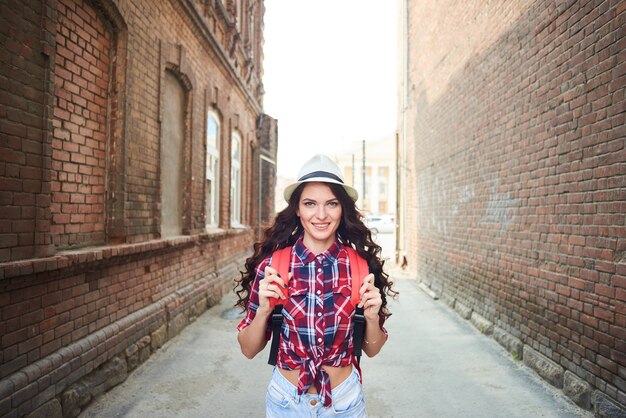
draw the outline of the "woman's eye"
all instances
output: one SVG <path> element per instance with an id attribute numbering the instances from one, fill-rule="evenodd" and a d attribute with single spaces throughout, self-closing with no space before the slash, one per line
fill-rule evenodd
<path id="1" fill-rule="evenodd" d="M 328 205 L 332 208 L 334 208 L 338 206 L 338 202 L 329 202 Z"/>
<path id="2" fill-rule="evenodd" d="M 314 205 L 314 203 L 312 202 L 306 202 L 303 204 L 307 207 L 313 207 Z"/>

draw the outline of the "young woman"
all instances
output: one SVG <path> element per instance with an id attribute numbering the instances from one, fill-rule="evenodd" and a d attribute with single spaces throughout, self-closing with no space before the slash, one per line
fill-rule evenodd
<path id="1" fill-rule="evenodd" d="M 237 306 L 244 308 L 247 313 L 238 326 L 238 340 L 244 355 L 250 359 L 263 350 L 270 336 L 271 299 L 278 299 L 283 306 L 283 322 L 276 366 L 266 396 L 267 417 L 334 416 L 367 417 L 358 366 L 353 353 L 352 321 L 355 308 L 350 302 L 351 292 L 350 261 L 346 247 L 352 246 L 367 263 L 371 273 L 362 280 L 359 306 L 364 308 L 365 324 L 363 350 L 370 358 L 379 352 L 388 338 L 383 323 L 390 314 L 387 309 L 386 295 L 395 295 L 379 257 L 381 248 L 372 241 L 371 233 L 363 223 L 355 205 L 358 195 L 355 189 L 345 184 L 338 166 L 325 155 L 316 155 L 304 165 L 299 174 L 298 181 L 285 189 L 284 196 L 289 206 L 276 216 L 273 226 L 266 230 L 262 241 L 254 243 L 254 253 L 246 262 L 239 285 Z M 290 277 L 281 277 L 271 265 L 273 251 L 290 246 Z M 289 287 L 289 298 L 280 290 Z"/>

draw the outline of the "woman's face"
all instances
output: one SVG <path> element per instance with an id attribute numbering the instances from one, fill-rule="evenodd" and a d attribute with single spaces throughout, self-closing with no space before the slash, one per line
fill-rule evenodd
<path id="1" fill-rule="evenodd" d="M 342 208 L 338 200 L 326 184 L 313 182 L 305 185 L 299 200 L 298 209 L 296 213 L 299 217 L 304 230 L 304 236 L 303 241 L 307 248 L 317 254 L 321 253 L 330 247 L 334 241 L 336 232 L 340 224 L 342 213 Z"/>

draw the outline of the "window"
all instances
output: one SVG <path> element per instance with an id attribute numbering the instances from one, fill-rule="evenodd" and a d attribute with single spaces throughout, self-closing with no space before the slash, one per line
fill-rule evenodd
<path id="1" fill-rule="evenodd" d="M 379 183 L 378 188 L 379 196 L 384 198 L 387 194 L 388 174 L 388 168 L 386 167 L 379 167 L 378 170 L 378 179 Z"/>
<path id="2" fill-rule="evenodd" d="M 185 129 L 185 91 L 174 75 L 168 72 L 165 76 L 164 98 L 165 108 L 163 115 L 160 164 L 161 168 L 161 236 L 165 237 L 178 235 L 182 233 L 183 223 L 183 192 L 184 188 L 183 177 L 183 166 L 184 158 L 183 154 Z"/>
<path id="3" fill-rule="evenodd" d="M 231 206 L 231 226 L 237 226 L 241 224 L 241 137 L 235 130 L 232 134 L 231 155 L 231 190 L 230 194 Z"/>
<path id="4" fill-rule="evenodd" d="M 206 140 L 206 165 L 205 188 L 205 200 L 206 228 L 218 226 L 219 190 L 219 137 L 220 129 L 218 117 L 214 112 L 209 111 L 207 115 Z"/>

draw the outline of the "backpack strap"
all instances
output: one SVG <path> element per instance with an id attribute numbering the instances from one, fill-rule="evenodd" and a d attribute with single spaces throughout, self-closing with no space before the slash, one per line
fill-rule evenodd
<path id="1" fill-rule="evenodd" d="M 353 353 L 356 359 L 357 367 L 360 363 L 360 358 L 362 354 L 362 346 L 364 337 L 365 323 L 364 311 L 363 307 L 358 307 L 360 300 L 360 289 L 364 279 L 369 273 L 369 268 L 366 261 L 351 247 L 346 247 L 348 254 L 351 272 L 351 288 L 352 290 L 351 301 L 355 309 L 355 314 L 353 320 Z"/>
<path id="2" fill-rule="evenodd" d="M 282 312 L 283 306 L 280 300 L 275 298 L 269 298 L 270 306 L 273 310 L 271 315 L 272 331 L 272 339 L 268 364 L 275 365 L 277 360 L 278 347 L 280 339 L 280 334 L 282 326 L 283 318 Z M 289 276 L 289 269 L 291 250 L 290 246 L 275 251 L 272 256 L 271 266 L 278 271 L 278 273 L 287 285 Z M 281 289 L 286 298 L 289 296 L 288 287 Z"/>
<path id="3" fill-rule="evenodd" d="M 283 310 L 283 305 L 276 305 L 271 315 L 272 331 L 272 339 L 268 364 L 275 366 L 277 361 L 278 348 L 283 319 L 282 308 Z"/>
<path id="4" fill-rule="evenodd" d="M 289 246 L 275 251 L 272 255 L 272 260 L 270 265 L 276 270 L 283 281 L 288 285 L 291 251 L 292 247 Z M 275 298 L 270 298 L 269 300 L 271 309 L 273 309 L 279 304 L 280 300 Z M 289 297 L 288 287 L 281 289 L 285 297 Z"/>
<path id="5" fill-rule="evenodd" d="M 363 280 L 369 273 L 369 268 L 367 262 L 358 254 L 356 250 L 351 247 L 346 246 L 351 270 L 351 286 L 352 292 L 351 297 L 351 301 L 354 307 L 357 307 L 360 301 L 360 288 L 363 284 Z"/>

